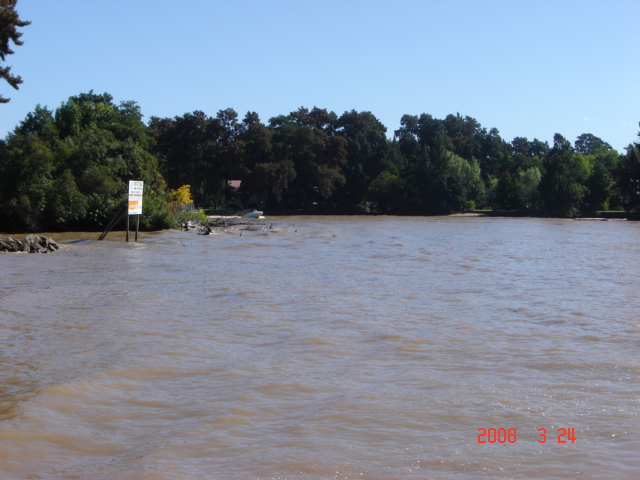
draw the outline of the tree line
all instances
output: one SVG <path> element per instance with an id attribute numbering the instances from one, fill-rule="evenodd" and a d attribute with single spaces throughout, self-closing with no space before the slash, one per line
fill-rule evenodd
<path id="1" fill-rule="evenodd" d="M 640 143 L 631 144 L 622 155 L 601 139 L 591 134 L 580 135 L 573 144 L 557 133 L 552 144 L 520 136 L 507 143 L 495 128 L 486 129 L 472 117 L 451 114 L 440 120 L 428 114 L 402 116 L 399 129 L 390 136 L 385 126 L 370 112 L 345 111 L 341 116 L 322 108 L 301 108 L 263 123 L 256 112 L 249 112 L 241 119 L 233 109 L 219 110 L 214 117 L 198 111 L 171 118 L 152 117 L 145 125 L 136 102 L 115 104 L 111 95 L 91 92 L 71 97 L 54 111 L 38 105 L 0 144 L 0 230 L 101 229 L 126 201 L 128 180 L 142 180 L 146 183 L 142 226 L 149 229 L 172 227 L 171 192 L 187 184 L 198 208 L 219 208 L 232 201 L 255 205 L 270 212 L 307 213 L 364 213 L 430 215 L 460 212 L 476 209 L 513 210 L 569 217 L 610 209 L 637 211 L 640 207 Z M 232 189 L 229 180 L 241 180 L 239 189 Z"/>

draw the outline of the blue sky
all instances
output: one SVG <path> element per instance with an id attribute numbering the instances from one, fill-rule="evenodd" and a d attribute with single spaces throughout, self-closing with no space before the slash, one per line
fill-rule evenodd
<path id="1" fill-rule="evenodd" d="M 6 61 L 25 81 L 18 92 L 0 82 L 0 92 L 12 102 L 0 106 L 0 138 L 13 129 L 38 104 L 55 109 L 70 96 L 90 91 L 111 93 L 116 101 L 135 100 L 148 120 L 149 116 L 172 117 L 199 109 L 212 116 L 222 109 L 234 108 L 242 118 L 247 111 L 256 111 L 265 124 L 273 116 L 316 106 L 341 114 L 352 109 L 371 112 L 392 132 L 399 128 L 402 115 L 428 113 L 439 119 L 450 113 L 473 117 L 487 129 L 495 127 L 507 142 L 518 136 L 551 142 L 556 132 L 573 142 L 581 133 L 591 133 L 608 142 L 618 151 L 637 139 L 640 117 L 640 3 L 636 0 L 452 0 L 448 1 L 408 0 L 182 0 L 18 0 L 17 9 L 22 19 L 33 22 L 22 30 L 24 43 Z"/>

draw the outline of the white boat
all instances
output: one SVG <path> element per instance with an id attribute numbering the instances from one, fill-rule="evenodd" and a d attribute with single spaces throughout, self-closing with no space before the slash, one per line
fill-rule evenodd
<path id="1" fill-rule="evenodd" d="M 250 209 L 252 210 L 248 210 L 242 217 L 243 218 L 258 218 L 262 217 L 263 213 L 262 211 L 259 211 L 255 209 Z"/>

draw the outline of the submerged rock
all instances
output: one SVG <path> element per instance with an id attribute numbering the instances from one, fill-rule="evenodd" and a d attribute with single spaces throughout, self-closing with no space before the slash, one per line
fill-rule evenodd
<path id="1" fill-rule="evenodd" d="M 24 242 L 11 238 L 13 237 L 0 238 L 0 251 L 13 252 L 46 253 L 53 252 L 59 248 L 58 244 L 51 238 L 41 235 L 30 234 L 26 237 Z"/>
<path id="2" fill-rule="evenodd" d="M 24 244 L 20 241 L 12 238 L 12 237 L 8 237 L 0 240 L 0 251 L 19 252 L 24 251 Z"/>
<path id="3" fill-rule="evenodd" d="M 197 228 L 197 234 L 200 235 L 209 235 L 211 232 L 211 228 L 208 226 L 203 225 L 199 225 Z"/>

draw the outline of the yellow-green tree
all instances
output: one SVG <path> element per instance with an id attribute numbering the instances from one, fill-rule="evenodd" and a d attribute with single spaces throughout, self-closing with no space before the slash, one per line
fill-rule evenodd
<path id="1" fill-rule="evenodd" d="M 169 190 L 170 205 L 175 206 L 181 207 L 185 205 L 192 204 L 193 200 L 191 196 L 191 186 L 187 184 L 182 186 L 175 190 Z"/>

